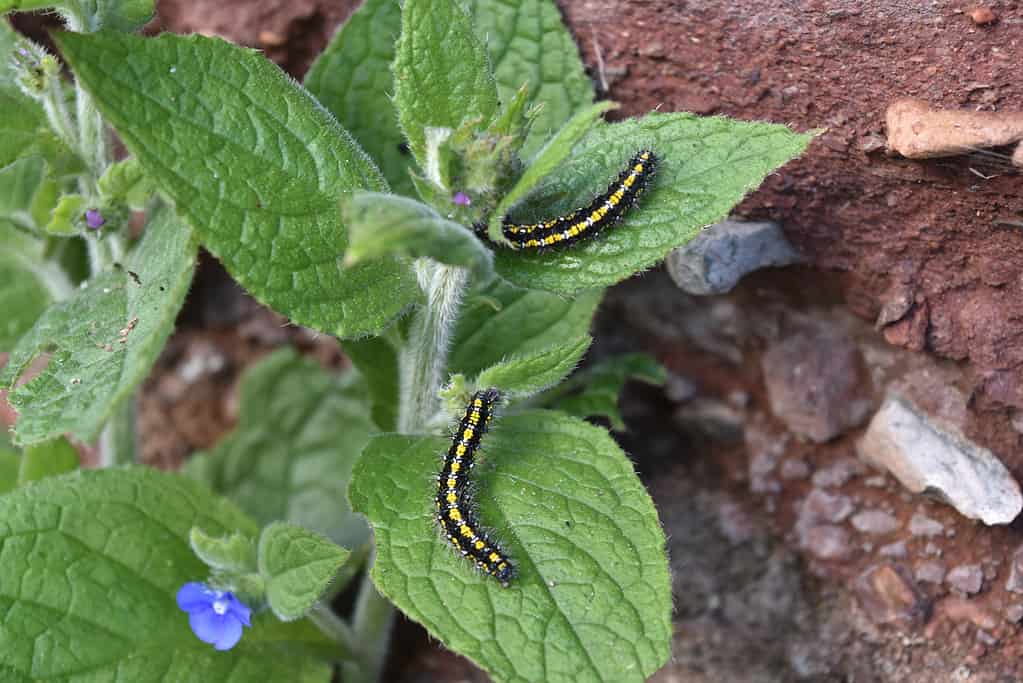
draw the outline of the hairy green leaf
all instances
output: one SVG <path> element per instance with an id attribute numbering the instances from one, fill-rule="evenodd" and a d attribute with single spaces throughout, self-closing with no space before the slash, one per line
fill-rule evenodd
<path id="1" fill-rule="evenodd" d="M 216 491 L 230 498 L 262 524 L 281 519 L 321 532 L 347 548 L 356 547 L 366 540 L 368 532 L 364 520 L 352 514 L 344 497 L 352 466 L 375 427 L 370 418 L 366 388 L 355 373 L 334 376 L 288 348 L 270 355 L 247 371 L 241 383 L 240 415 L 237 427 L 210 452 L 192 457 L 186 465 L 185 472 L 208 483 Z"/>
<path id="2" fill-rule="evenodd" d="M 575 339 L 571 339 L 552 347 L 504 360 L 482 371 L 476 381 L 478 387 L 495 387 L 513 396 L 529 396 L 558 383 L 573 371 L 590 345 L 592 338 L 587 334 Z"/>
<path id="3" fill-rule="evenodd" d="M 103 198 L 109 200 L 123 203 L 134 210 L 142 210 L 156 189 L 152 180 L 145 172 L 138 160 L 134 158 L 129 158 L 110 165 L 98 180 L 98 188 Z"/>
<path id="4" fill-rule="evenodd" d="M 338 211 L 339 198 L 354 189 L 386 190 L 386 184 L 376 167 L 342 127 L 303 90 L 260 54 L 216 39 L 166 34 L 152 40 L 105 32 L 93 35 L 61 34 L 57 40 L 77 76 L 142 165 L 199 233 L 204 246 L 222 260 L 233 277 L 260 300 L 298 323 L 341 336 L 359 336 L 381 330 L 416 298 L 419 292 L 407 265 L 392 258 L 345 270 L 339 260 L 348 239 Z"/>
<path id="5" fill-rule="evenodd" d="M 485 37 L 493 66 L 501 101 L 509 101 L 524 82 L 528 84 L 531 105 L 542 104 L 523 151 L 527 156 L 536 150 L 575 113 L 592 102 L 594 90 L 580 57 L 575 41 L 563 23 L 558 6 L 551 0 L 472 0 L 471 5 L 477 35 Z"/>
<path id="6" fill-rule="evenodd" d="M 79 26 L 75 30 L 96 31 L 104 28 L 129 32 L 140 28 L 153 17 L 155 0 L 0 0 L 0 14 L 15 11 L 31 11 L 52 8 L 63 14 L 73 16 Z"/>
<path id="7" fill-rule="evenodd" d="M 813 134 L 798 134 L 781 125 L 735 121 L 724 117 L 700 117 L 685 113 L 652 114 L 614 124 L 600 123 L 577 145 L 573 156 L 539 186 L 529 207 L 534 217 L 557 215 L 586 204 L 595 194 L 602 192 L 639 149 L 651 149 L 659 158 L 657 172 L 638 206 L 629 211 L 623 223 L 574 248 L 535 254 L 501 250 L 495 260 L 498 273 L 515 284 L 569 294 L 585 288 L 611 285 L 661 261 L 667 252 L 693 238 L 701 228 L 720 219 L 774 169 L 803 152 Z"/>
<path id="8" fill-rule="evenodd" d="M 265 581 L 269 606 L 280 620 L 289 621 L 300 618 L 308 612 L 321 597 L 341 566 L 347 559 L 350 552 L 320 535 L 297 526 L 283 522 L 274 522 L 262 530 L 258 547 L 258 561 L 259 571 Z"/>
<path id="9" fill-rule="evenodd" d="M 395 0 L 366 0 L 337 32 L 309 69 L 304 82 L 305 87 L 332 113 L 379 165 L 393 191 L 412 197 L 415 191 L 409 176 L 411 156 L 400 151 L 404 138 L 398 126 L 397 113 L 391 100 L 393 80 L 390 66 L 394 58 L 396 41 L 401 31 L 401 7 Z"/>
<path id="10" fill-rule="evenodd" d="M 471 268 L 482 278 L 488 277 L 492 268 L 493 253 L 480 242 L 469 229 L 443 217 L 432 208 L 413 199 L 388 194 L 368 192 L 355 192 L 343 205 L 343 217 L 350 230 L 349 246 L 345 256 L 346 265 L 358 263 L 395 254 L 413 257 L 429 257 L 440 263 Z"/>
<path id="11" fill-rule="evenodd" d="M 122 680 L 137 683 L 194 683 L 213 681 L 240 683 L 292 681 L 324 683 L 330 680 L 330 668 L 295 652 L 309 636 L 308 624 L 283 625 L 271 619 L 256 619 L 235 649 L 221 653 L 196 638 L 174 599 L 184 582 L 204 580 L 208 569 L 189 549 L 189 530 L 196 525 L 220 535 L 237 529 L 255 535 L 257 527 L 236 508 L 186 478 L 142 468 L 89 471 L 44 480 L 0 497 L 0 546 L 4 550 L 0 568 L 0 603 L 6 616 L 1 628 L 5 644 L 0 650 L 0 679 L 14 683 Z"/>
<path id="12" fill-rule="evenodd" d="M 17 484 L 22 485 L 49 477 L 66 473 L 77 469 L 79 465 L 79 456 L 77 450 L 63 437 L 32 445 L 25 448 L 20 465 Z"/>
<path id="13" fill-rule="evenodd" d="M 486 368 L 498 364 L 507 358 L 528 356 L 563 343 L 567 339 L 577 339 L 587 334 L 594 313 L 602 295 L 602 289 L 582 293 L 574 299 L 566 299 L 543 291 L 522 289 L 495 280 L 486 285 L 471 291 L 457 325 L 449 358 L 449 370 L 473 378 Z"/>
<path id="14" fill-rule="evenodd" d="M 235 532 L 229 535 L 218 537 L 210 536 L 203 530 L 194 526 L 189 532 L 189 544 L 196 556 L 212 569 L 239 574 L 247 572 L 253 572 L 257 571 L 256 548 L 253 539 L 243 533 Z"/>
<path id="15" fill-rule="evenodd" d="M 43 263 L 42 242 L 31 237 L 6 221 L 0 219 L 0 310 L 3 314 L 0 324 L 0 352 L 11 350 L 24 333 L 28 331 L 50 303 L 52 296 L 45 279 L 46 272 L 54 267 L 47 268 Z M 61 273 L 53 272 L 53 277 L 60 277 Z"/>
<path id="16" fill-rule="evenodd" d="M 665 368 L 653 358 L 641 352 L 608 357 L 576 374 L 563 384 L 538 397 L 537 404 L 554 408 L 579 417 L 602 417 L 607 419 L 615 430 L 622 431 L 626 426 L 618 408 L 619 396 L 626 381 L 635 380 L 655 385 L 663 385 L 667 376 Z"/>
<path id="17" fill-rule="evenodd" d="M 27 231 L 41 231 L 48 222 L 50 213 L 58 203 L 58 189 L 56 183 L 49 177 L 47 162 L 40 156 L 29 156 L 20 158 L 0 169 L 0 220 L 12 223 Z"/>
<path id="18" fill-rule="evenodd" d="M 485 47 L 474 35 L 470 18 L 457 0 L 405 0 L 402 11 L 402 33 L 397 45 L 394 65 L 395 101 L 401 126 L 421 167 L 427 168 L 426 128 L 457 129 L 464 121 L 479 120 L 479 128 L 485 128 L 498 108 L 498 96 Z"/>
<path id="19" fill-rule="evenodd" d="M 343 344 L 343 351 L 366 380 L 372 406 L 371 410 L 373 419 L 380 431 L 395 431 L 397 422 L 399 382 L 399 375 L 397 351 L 393 345 L 383 337 L 368 337 L 357 340 L 346 340 Z"/>
<path id="20" fill-rule="evenodd" d="M 18 483 L 18 474 L 21 463 L 21 454 L 15 449 L 11 445 L 6 431 L 0 429 L 0 465 L 0 495 L 17 487 Z"/>
<path id="21" fill-rule="evenodd" d="M 494 424 L 482 447 L 486 464 L 475 469 L 480 520 L 491 528 L 515 563 L 519 574 L 507 588 L 477 571 L 442 538 L 434 519 L 434 481 L 422 473 L 436 471 L 448 443 L 440 437 L 375 436 L 356 466 L 350 491 L 353 507 L 371 518 L 378 550 L 371 576 L 380 591 L 446 645 L 481 665 L 496 681 L 552 683 L 586 681 L 641 682 L 659 668 L 670 654 L 672 602 L 664 536 L 651 501 L 628 460 L 604 430 L 555 412 L 536 412 L 502 419 Z"/>
<path id="22" fill-rule="evenodd" d="M 20 413 L 15 429 L 18 444 L 36 443 L 69 432 L 86 443 L 94 439 L 108 417 L 146 376 L 168 337 L 191 280 L 197 248 L 193 233 L 175 217 L 170 209 L 163 209 L 150 222 L 139 245 L 129 255 L 122 271 L 101 273 L 70 298 L 49 308 L 14 348 L 0 378 L 0 383 L 11 390 L 9 401 Z M 50 354 L 46 369 L 25 384 L 15 388 L 17 378 L 39 354 Z"/>

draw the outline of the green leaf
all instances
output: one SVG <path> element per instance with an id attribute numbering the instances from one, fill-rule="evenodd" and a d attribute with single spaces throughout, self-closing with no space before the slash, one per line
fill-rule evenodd
<path id="1" fill-rule="evenodd" d="M 323 52 L 314 61 L 305 78 L 304 85 L 340 122 L 379 165 L 391 188 L 401 194 L 412 196 L 415 190 L 408 175 L 412 157 L 400 150 L 404 139 L 397 122 L 397 113 L 391 100 L 393 81 L 390 65 L 394 58 L 396 41 L 401 31 L 401 5 L 394 0 L 366 0 L 337 32 Z"/>
<path id="2" fill-rule="evenodd" d="M 541 184 L 530 207 L 537 217 L 558 215 L 583 205 L 603 190 L 639 149 L 650 149 L 659 156 L 657 173 L 639 205 L 629 212 L 622 224 L 572 249 L 533 254 L 501 250 L 495 260 L 497 272 L 512 283 L 569 294 L 585 288 L 611 285 L 659 262 L 673 248 L 685 244 L 704 226 L 719 220 L 774 169 L 803 152 L 813 134 L 798 134 L 781 125 L 737 121 L 721 117 L 700 117 L 685 113 L 654 114 L 613 124 L 599 123 L 576 147 L 573 156 Z"/>
<path id="3" fill-rule="evenodd" d="M 145 172 L 138 160 L 134 158 L 129 158 L 110 165 L 99 179 L 98 188 L 102 196 L 108 200 L 122 202 L 134 210 L 142 210 L 156 189 L 152 180 Z"/>
<path id="4" fill-rule="evenodd" d="M 18 486 L 18 472 L 20 468 L 21 460 L 21 455 L 6 443 L 6 438 L 5 436 L 0 439 L 0 495 L 14 489 Z"/>
<path id="5" fill-rule="evenodd" d="M 653 358 L 642 352 L 609 357 L 579 372 L 562 385 L 539 397 L 538 404 L 554 408 L 578 417 L 602 417 L 607 419 L 615 430 L 624 431 L 626 426 L 618 408 L 618 400 L 625 382 L 629 380 L 638 380 L 654 385 L 663 385 L 667 377 L 666 369 Z"/>
<path id="6" fill-rule="evenodd" d="M 323 594 L 341 566 L 347 559 L 350 552 L 320 535 L 297 526 L 282 522 L 275 522 L 266 527 L 261 534 L 258 547 L 258 560 L 259 572 L 265 578 L 268 604 L 279 619 L 289 621 L 300 618 L 312 608 Z"/>
<path id="7" fill-rule="evenodd" d="M 6 221 L 0 219 L 0 311 L 4 311 L 0 324 L 0 352 L 11 350 L 24 333 L 28 331 L 51 302 L 51 294 L 46 285 L 42 260 L 42 242 L 34 239 Z"/>
<path id="8" fill-rule="evenodd" d="M 550 411 L 506 417 L 495 423 L 482 446 L 487 465 L 476 468 L 480 520 L 492 529 L 517 566 L 518 575 L 507 588 L 477 571 L 442 539 L 434 520 L 434 481 L 423 473 L 437 471 L 448 442 L 440 437 L 375 436 L 355 468 L 350 494 L 354 508 L 370 517 L 378 549 L 371 576 L 379 590 L 449 648 L 474 660 L 497 681 L 560 683 L 586 681 L 642 682 L 670 656 L 672 597 L 663 535 L 653 504 L 626 457 L 604 430 Z"/>
<path id="9" fill-rule="evenodd" d="M 529 396 L 558 383 L 573 371 L 590 345 L 592 339 L 588 334 L 543 350 L 505 360 L 482 371 L 475 383 L 480 387 L 494 387 L 514 396 Z"/>
<path id="10" fill-rule="evenodd" d="M 18 484 L 22 485 L 76 470 L 79 465 L 79 455 L 77 451 L 64 437 L 55 439 L 26 447 L 22 456 L 18 476 Z"/>
<path id="11" fill-rule="evenodd" d="M 366 389 L 355 372 L 334 376 L 290 349 L 279 350 L 248 370 L 241 383 L 239 425 L 208 454 L 198 454 L 189 460 L 184 471 L 191 476 L 204 480 L 216 491 L 230 498 L 262 524 L 282 519 L 318 531 L 347 547 L 356 547 L 366 540 L 368 533 L 364 520 L 352 513 L 344 496 L 353 464 L 375 428 L 370 418 Z"/>
<path id="12" fill-rule="evenodd" d="M 86 35 L 65 33 L 57 40 L 79 79 L 145 169 L 199 233 L 204 246 L 224 262 L 231 275 L 260 300 L 298 323 L 341 336 L 360 336 L 381 330 L 419 295 L 408 265 L 392 259 L 379 261 L 344 270 L 338 257 L 346 250 L 346 232 L 339 218 L 338 199 L 354 189 L 386 190 L 386 184 L 375 166 L 337 122 L 279 69 L 256 52 L 197 35 L 185 37 L 165 33 L 154 40 L 109 33 Z"/>
<path id="13" fill-rule="evenodd" d="M 356 192 L 343 205 L 342 215 L 350 231 L 349 245 L 345 257 L 345 264 L 350 265 L 395 254 L 413 257 L 429 257 L 440 263 L 471 268 L 482 278 L 488 277 L 492 268 L 493 254 L 466 227 L 444 218 L 432 208 L 413 199 L 382 193 Z"/>
<path id="14" fill-rule="evenodd" d="M 58 203 L 51 214 L 50 218 L 44 229 L 46 233 L 54 235 L 67 236 L 76 234 L 79 230 L 79 224 L 86 209 L 86 198 L 78 194 L 69 194 L 61 197 Z"/>
<path id="15" fill-rule="evenodd" d="M 456 0 L 406 0 L 402 10 L 402 30 L 394 59 L 395 101 L 400 122 L 412 151 L 422 168 L 427 168 L 426 128 L 458 129 L 464 121 L 479 120 L 479 128 L 485 128 L 498 108 L 498 96 L 486 49 L 474 34 L 470 17 Z"/>
<path id="16" fill-rule="evenodd" d="M 13 682 L 122 680 L 140 683 L 167 683 L 295 681 L 325 683 L 330 680 L 330 668 L 298 654 L 295 648 L 308 637 L 308 624 L 283 625 L 258 618 L 231 652 L 218 652 L 198 639 L 188 627 L 188 617 L 176 606 L 175 595 L 184 582 L 203 580 L 208 568 L 190 551 L 188 530 L 197 525 L 219 535 L 236 530 L 255 535 L 257 527 L 236 508 L 186 478 L 142 468 L 91 470 L 44 480 L 0 497 L 0 546 L 4 550 L 0 568 L 0 603 L 6 616 L 0 629 L 5 647 L 0 648 L 0 679 Z"/>
<path id="17" fill-rule="evenodd" d="M 505 197 L 500 202 L 491 217 L 490 234 L 495 241 L 500 240 L 502 219 L 513 205 L 528 194 L 543 178 L 556 170 L 565 159 L 569 157 L 574 146 L 592 127 L 602 114 L 617 107 L 613 102 L 604 101 L 586 107 L 573 116 L 543 148 Z"/>
<path id="18" fill-rule="evenodd" d="M 449 360 L 449 371 L 473 378 L 486 368 L 497 364 L 510 357 L 521 357 L 544 351 L 571 339 L 577 339 L 587 334 L 594 313 L 603 293 L 601 289 L 584 292 L 574 299 L 565 299 L 546 292 L 518 288 L 496 280 L 470 292 L 456 328 Z"/>
<path id="19" fill-rule="evenodd" d="M 42 127 L 45 123 L 44 111 L 35 102 L 14 92 L 0 90 L 0 111 L 4 111 L 4 116 L 0 118 L 0 166 L 5 166 L 27 153 L 37 144 L 39 137 L 43 134 Z M 7 24 L 0 18 L 0 26 Z M 5 55 L 4 51 L 0 47 L 0 55 Z"/>
<path id="20" fill-rule="evenodd" d="M 396 430 L 398 413 L 399 375 L 397 350 L 383 337 L 367 337 L 362 339 L 344 341 L 342 349 L 366 381 L 372 406 L 371 413 L 379 431 L 387 432 Z"/>
<path id="21" fill-rule="evenodd" d="M 15 11 L 32 11 L 41 9 L 52 8 L 77 18 L 81 25 L 80 30 L 92 32 L 104 28 L 128 32 L 139 29 L 153 17 L 155 0 L 0 0 L 0 14 Z"/>
<path id="22" fill-rule="evenodd" d="M 236 532 L 226 536 L 216 537 L 208 535 L 205 531 L 194 526 L 189 532 L 189 544 L 196 556 L 212 569 L 238 574 L 257 571 L 256 548 L 253 539 L 244 534 Z"/>
<path id="23" fill-rule="evenodd" d="M 101 273 L 67 300 L 50 307 L 27 334 L 20 339 L 0 377 L 0 383 L 11 390 L 9 399 L 20 415 L 15 428 L 18 443 L 31 444 L 70 432 L 85 443 L 93 440 L 109 416 L 146 376 L 169 335 L 191 280 L 197 248 L 192 232 L 166 208 L 152 218 L 139 245 L 129 255 L 122 271 Z M 43 352 L 51 355 L 47 369 L 21 387 L 14 386 L 19 375 Z"/>
<path id="24" fill-rule="evenodd" d="M 26 230 L 39 231 L 46 225 L 50 213 L 57 204 L 57 186 L 49 176 L 46 160 L 38 156 L 20 158 L 0 169 L 0 220 L 11 222 Z"/>
<path id="25" fill-rule="evenodd" d="M 574 40 L 562 21 L 559 7 L 550 0 L 476 0 L 471 3 L 477 35 L 485 37 L 493 66 L 501 101 L 509 101 L 524 82 L 528 84 L 532 104 L 542 104 L 523 151 L 527 156 L 537 149 L 576 112 L 592 102 L 594 95 L 592 84 L 586 73 Z"/>

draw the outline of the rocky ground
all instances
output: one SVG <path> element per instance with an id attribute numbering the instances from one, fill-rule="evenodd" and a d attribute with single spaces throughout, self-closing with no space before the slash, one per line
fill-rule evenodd
<path id="1" fill-rule="evenodd" d="M 1023 449 L 1023 181 L 1012 161 L 1013 146 L 968 144 L 955 156 L 913 161 L 886 150 L 888 106 L 906 97 L 920 98 L 936 110 L 1003 114 L 1023 111 L 1023 5 L 1009 0 L 979 6 L 950 1 L 847 0 L 695 2 L 568 0 L 561 4 L 595 80 L 630 116 L 658 107 L 789 123 L 802 130 L 824 128 L 806 156 L 777 172 L 736 210 L 739 223 L 717 227 L 657 270 L 612 289 L 598 316 L 594 357 L 637 348 L 654 353 L 672 372 L 666 387 L 629 386 L 622 403 L 630 430 L 619 435 L 655 498 L 667 533 L 675 579 L 676 636 L 673 660 L 653 679 L 661 683 L 813 681 L 1023 681 L 1023 529 L 1018 521 Z M 141 395 L 140 422 L 147 461 L 168 468 L 219 438 L 236 418 L 235 380 L 243 368 L 275 346 L 292 342 L 333 367 L 346 363 L 336 341 L 294 328 L 241 293 L 211 259 L 204 261 L 174 337 Z M 161 0 L 155 30 L 212 32 L 258 48 L 298 77 L 355 3 L 320 0 Z M 401 623 L 388 681 L 487 681 L 470 663 L 432 644 L 416 626 Z"/>

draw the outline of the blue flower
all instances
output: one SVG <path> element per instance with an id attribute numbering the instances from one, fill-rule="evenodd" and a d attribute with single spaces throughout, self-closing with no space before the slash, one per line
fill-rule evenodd
<path id="1" fill-rule="evenodd" d="M 190 582 L 183 585 L 177 594 L 177 605 L 185 612 L 189 614 L 190 627 L 198 638 L 204 642 L 213 644 L 216 650 L 228 650 L 235 646 L 241 638 L 244 626 L 251 626 L 250 619 L 251 609 L 235 597 L 232 592 L 213 590 L 204 583 Z"/>

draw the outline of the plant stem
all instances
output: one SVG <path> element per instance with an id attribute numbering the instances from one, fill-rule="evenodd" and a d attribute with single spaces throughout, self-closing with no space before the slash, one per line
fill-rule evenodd
<path id="1" fill-rule="evenodd" d="M 318 602 L 307 614 L 308 618 L 325 634 L 338 643 L 340 650 L 339 659 L 349 660 L 355 657 L 357 652 L 356 642 L 351 629 L 346 622 L 335 614 L 330 607 L 322 602 Z"/>
<path id="2" fill-rule="evenodd" d="M 380 595 L 371 581 L 368 566 L 361 583 L 353 617 L 353 627 L 354 637 L 359 646 L 358 664 L 353 663 L 342 665 L 343 679 L 346 683 L 376 683 L 379 679 L 389 647 L 391 629 L 394 621 L 395 611 L 390 602 Z"/>
<path id="3" fill-rule="evenodd" d="M 118 407 L 108 420 L 101 433 L 99 443 L 99 450 L 100 466 L 104 468 L 134 463 L 136 458 L 135 408 L 134 393 Z"/>
<path id="4" fill-rule="evenodd" d="M 428 259 L 419 259 L 414 266 L 420 285 L 427 298 L 426 305 L 420 309 L 413 324 L 408 342 L 400 355 L 401 392 L 399 410 L 398 431 L 407 434 L 420 433 L 436 411 L 438 400 L 437 395 L 442 383 L 447 360 L 447 354 L 468 274 L 467 269 L 439 264 Z"/>

